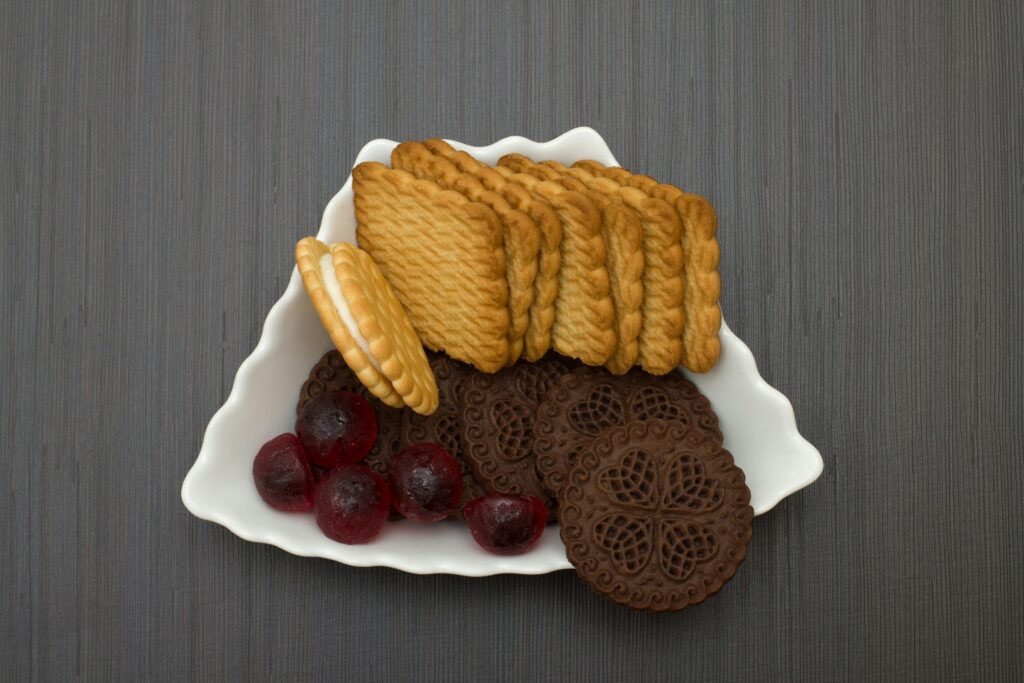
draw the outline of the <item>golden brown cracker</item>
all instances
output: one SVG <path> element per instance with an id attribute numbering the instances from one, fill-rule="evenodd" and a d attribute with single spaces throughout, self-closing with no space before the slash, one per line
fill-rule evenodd
<path id="1" fill-rule="evenodd" d="M 399 408 L 406 404 L 385 375 L 377 369 L 367 354 L 356 342 L 331 299 L 320 266 L 320 258 L 331 253 L 331 248 L 314 237 L 307 237 L 297 243 L 295 253 L 297 267 L 307 292 L 319 317 L 331 340 L 362 384 L 375 396 L 388 406 Z"/>
<path id="2" fill-rule="evenodd" d="M 485 190 L 479 182 L 464 175 L 461 183 L 454 188 L 473 200 L 478 201 L 492 208 L 502 221 L 504 232 L 504 246 L 506 254 L 506 274 L 509 290 L 509 309 L 510 315 L 508 364 L 514 364 L 521 356 L 530 318 L 530 311 L 536 295 L 535 282 L 538 271 L 538 257 L 540 245 L 539 231 L 532 218 L 523 212 L 512 208 L 502 196 L 490 190 Z"/>
<path id="3" fill-rule="evenodd" d="M 352 172 L 358 243 L 374 259 L 402 303 L 423 343 L 433 350 L 443 350 L 456 359 L 468 362 L 485 372 L 496 372 L 508 360 L 508 290 L 502 225 L 492 208 L 431 182 L 373 161 L 359 164 Z"/>
<path id="4" fill-rule="evenodd" d="M 539 231 L 539 253 L 537 273 L 535 280 L 535 295 L 530 311 L 530 321 L 524 337 L 523 354 L 526 360 L 535 361 L 544 356 L 551 347 L 551 332 L 555 315 L 555 303 L 559 288 L 559 272 L 561 265 L 561 244 L 563 233 L 561 220 L 555 210 L 547 202 L 536 200 L 528 190 L 518 183 L 503 180 L 495 189 L 510 202 L 532 218 Z"/>
<path id="5" fill-rule="evenodd" d="M 335 273 L 344 299 L 361 336 L 368 346 L 368 354 L 407 406 L 424 415 L 432 414 L 438 405 L 438 390 L 435 379 L 420 341 L 409 318 L 379 268 L 368 253 L 350 243 L 338 243 L 332 249 Z"/>
<path id="6" fill-rule="evenodd" d="M 539 163 L 576 178 L 595 191 L 607 195 L 616 195 L 638 213 L 643 229 L 644 268 L 643 279 L 644 285 L 643 320 L 639 342 L 639 364 L 649 373 L 659 375 L 675 369 L 682 361 L 684 286 L 681 237 L 682 223 L 674 207 L 667 202 L 611 178 L 595 174 L 581 167 L 567 167 L 555 161 L 544 161 Z"/>
<path id="7" fill-rule="evenodd" d="M 682 222 L 683 271 L 685 280 L 684 299 L 683 365 L 693 372 L 705 372 L 713 367 L 721 352 L 718 332 L 721 325 L 721 312 L 718 302 L 721 292 L 720 276 L 717 269 L 721 251 L 716 238 L 717 219 L 713 206 L 704 198 L 698 195 L 684 192 L 673 185 L 661 183 L 652 178 L 617 167 L 606 167 L 595 161 L 585 160 L 573 165 L 616 180 L 621 183 L 642 190 L 650 196 L 661 198 L 674 206 Z"/>
<path id="8" fill-rule="evenodd" d="M 535 281 L 535 296 L 530 310 L 528 327 L 524 339 L 523 356 L 528 360 L 537 360 L 547 352 L 551 345 L 551 334 L 555 313 L 555 302 L 558 294 L 561 260 L 562 222 L 555 210 L 546 202 L 534 198 L 533 194 L 520 184 L 507 181 L 491 167 L 480 162 L 467 153 L 456 150 L 443 140 L 432 139 L 422 142 L 409 142 L 398 145 L 392 154 L 392 165 L 407 170 L 418 176 L 433 179 L 442 184 L 456 182 L 455 171 L 470 175 L 488 189 L 498 193 L 514 207 L 531 217 L 539 230 L 540 242 L 538 265 Z"/>
<path id="9" fill-rule="evenodd" d="M 639 339 L 643 321 L 642 308 L 644 299 L 643 276 L 644 271 L 643 228 L 636 211 L 622 202 L 615 193 L 609 194 L 595 191 L 580 180 L 553 167 L 541 165 L 522 155 L 510 154 L 499 159 L 499 165 L 517 172 L 527 173 L 541 179 L 560 183 L 569 189 L 584 194 L 600 209 L 602 217 L 602 229 L 606 245 L 606 261 L 615 313 L 616 349 L 605 365 L 614 374 L 623 374 L 636 364 L 639 356 Z"/>
<path id="10" fill-rule="evenodd" d="M 521 355 L 530 319 L 530 313 L 536 294 L 535 283 L 538 271 L 538 255 L 540 248 L 539 228 L 529 215 L 511 206 L 501 194 L 485 188 L 473 175 L 460 172 L 451 162 L 430 152 L 419 143 L 407 142 L 398 145 L 392 153 L 392 166 L 408 171 L 417 177 L 435 181 L 442 187 L 460 192 L 471 200 L 481 202 L 495 211 L 504 226 L 503 239 L 506 256 L 506 273 L 509 289 L 509 353 L 508 364 L 514 363 Z"/>
<path id="11" fill-rule="evenodd" d="M 602 229 L 602 214 L 589 198 L 556 182 L 542 180 L 531 175 L 516 173 L 506 168 L 494 167 L 495 174 L 524 186 L 537 198 L 549 203 L 560 217 L 563 226 L 562 263 L 559 273 L 559 290 L 555 305 L 555 317 L 552 329 L 552 348 L 560 354 L 579 359 L 587 365 L 604 365 L 616 350 L 615 312 L 611 294 L 611 285 L 606 265 L 606 245 Z"/>

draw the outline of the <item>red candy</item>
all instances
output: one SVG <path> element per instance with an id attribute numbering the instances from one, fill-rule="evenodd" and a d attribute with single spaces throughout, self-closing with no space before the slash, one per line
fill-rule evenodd
<path id="1" fill-rule="evenodd" d="M 422 443 L 408 446 L 395 456 L 389 470 L 389 488 L 394 508 L 406 518 L 422 522 L 433 522 L 445 518 L 457 508 L 462 492 L 462 476 L 459 464 L 451 454 L 437 443 Z"/>
<path id="2" fill-rule="evenodd" d="M 296 431 L 311 463 L 329 469 L 345 464 L 355 463 L 366 457 L 375 442 L 377 434 L 376 416 L 368 401 L 355 393 L 342 391 L 331 391 L 323 393 L 306 403 L 296 421 Z"/>
<path id="3" fill-rule="evenodd" d="M 355 544 L 368 542 L 378 534 L 387 520 L 390 507 L 390 498 L 386 482 L 368 466 L 357 464 L 346 464 L 332 471 L 317 486 L 315 498 L 317 524 L 326 536 L 341 543 Z"/>
<path id="4" fill-rule="evenodd" d="M 543 533 L 547 519 L 547 509 L 542 500 L 534 496 L 495 493 L 475 499 L 464 505 L 463 513 L 473 537 L 483 548 L 495 554 L 512 555 L 525 552 L 535 545 Z"/>
<path id="5" fill-rule="evenodd" d="M 253 476 L 256 487 L 261 497 L 270 505 L 276 509 L 286 511 L 304 511 L 312 509 L 315 484 L 314 476 L 308 463 L 304 449 L 296 436 L 288 432 L 273 438 L 261 447 L 253 461 Z"/>

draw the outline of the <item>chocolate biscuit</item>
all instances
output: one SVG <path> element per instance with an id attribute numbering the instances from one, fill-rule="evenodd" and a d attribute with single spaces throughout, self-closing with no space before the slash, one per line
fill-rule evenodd
<path id="1" fill-rule="evenodd" d="M 568 557 L 582 579 L 599 593 L 630 608 L 654 611 L 678 610 L 705 600 L 730 579 L 745 556 L 753 515 L 744 475 L 711 432 L 678 422 L 654 420 L 613 427 L 587 445 L 572 468 L 559 499 L 560 532 Z"/>
<path id="2" fill-rule="evenodd" d="M 603 368 L 579 367 L 561 378 L 539 406 L 534 426 L 534 448 L 537 455 L 537 468 L 547 489 L 557 497 L 577 457 L 597 435 L 606 429 L 638 421 L 666 419 L 709 432 L 721 444 L 718 421 L 707 400 L 691 382 L 677 372 L 654 377 L 636 368 L 623 375 L 613 375 Z"/>
<path id="3" fill-rule="evenodd" d="M 533 495 L 544 501 L 549 511 L 549 521 L 554 521 L 555 499 L 542 484 L 535 465 L 533 426 L 538 407 L 557 380 L 579 364 L 571 359 L 555 354 L 550 354 L 535 363 L 521 363 L 492 375 L 474 373 L 464 380 L 460 404 L 460 429 L 462 452 L 477 479 L 496 492 Z"/>

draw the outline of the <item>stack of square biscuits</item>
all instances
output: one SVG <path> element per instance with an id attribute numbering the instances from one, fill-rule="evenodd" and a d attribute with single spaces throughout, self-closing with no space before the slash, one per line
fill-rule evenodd
<path id="1" fill-rule="evenodd" d="M 681 363 L 691 371 L 706 372 L 720 356 L 719 257 L 714 209 L 704 198 L 621 168 L 581 160 L 569 167 L 553 161 L 535 161 L 518 154 L 505 155 L 494 168 L 438 139 L 398 144 L 391 156 L 391 167 L 375 162 L 362 163 L 352 171 L 358 242 L 373 258 L 390 283 L 425 345 L 492 373 L 523 358 L 535 361 L 551 350 L 621 375 L 637 364 L 651 374 L 664 374 Z"/>

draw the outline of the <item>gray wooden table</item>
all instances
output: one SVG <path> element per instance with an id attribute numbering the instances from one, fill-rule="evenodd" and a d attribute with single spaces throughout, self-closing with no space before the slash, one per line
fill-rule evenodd
<path id="1" fill-rule="evenodd" d="M 0 135 L 2 458 L 0 462 L 0 678 L 7 680 L 437 680 L 898 679 L 1020 680 L 1024 675 L 1024 413 L 1022 409 L 1024 306 L 1024 11 L 1020 2 L 923 2 L 534 3 L 486 9 L 478 3 L 164 3 L 16 1 L 0 2 Z M 438 134 L 480 144 L 514 133 L 544 139 L 583 123 L 599 129 L 623 163 L 711 197 L 720 214 L 724 314 L 751 347 L 766 378 L 792 399 L 802 432 L 822 451 L 826 470 L 818 483 L 756 520 L 749 558 L 727 590 L 700 607 L 666 616 L 636 615 L 596 597 L 570 573 L 469 579 L 350 568 L 245 542 L 186 513 L 177 495 L 209 419 L 229 393 L 234 372 L 257 341 L 264 315 L 287 284 L 294 241 L 316 230 L 323 205 L 344 182 L 359 146 L 373 137 L 416 138 Z"/>

